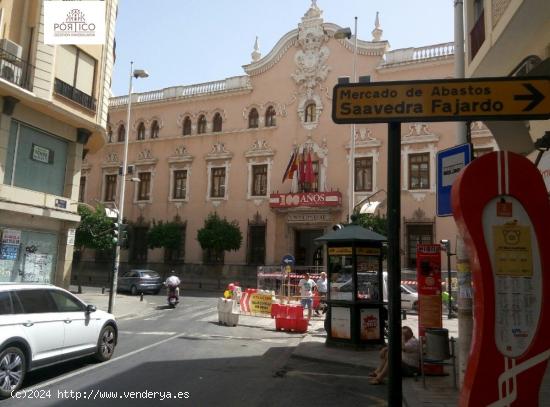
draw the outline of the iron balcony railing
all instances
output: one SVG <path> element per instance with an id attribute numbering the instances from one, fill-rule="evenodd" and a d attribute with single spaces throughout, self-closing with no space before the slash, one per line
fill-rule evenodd
<path id="1" fill-rule="evenodd" d="M 91 96 L 64 82 L 57 78 L 55 78 L 54 85 L 54 92 L 57 94 L 67 98 L 88 109 L 96 112 L 96 100 Z"/>
<path id="2" fill-rule="evenodd" d="M 32 79 L 34 75 L 34 66 L 12 54 L 7 52 L 4 50 L 0 50 L 0 78 L 1 78 L 19 87 L 32 91 Z"/>

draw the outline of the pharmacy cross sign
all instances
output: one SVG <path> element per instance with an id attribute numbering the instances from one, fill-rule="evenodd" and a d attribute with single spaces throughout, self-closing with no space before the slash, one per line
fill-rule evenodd
<path id="1" fill-rule="evenodd" d="M 550 77 L 506 78 L 483 78 L 382 82 L 343 84 L 334 86 L 332 119 L 337 124 L 424 121 L 525 120 L 550 118 Z"/>

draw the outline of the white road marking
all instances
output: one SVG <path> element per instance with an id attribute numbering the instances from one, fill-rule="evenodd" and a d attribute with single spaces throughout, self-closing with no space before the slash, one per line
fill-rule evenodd
<path id="1" fill-rule="evenodd" d="M 312 372 L 298 371 L 292 370 L 286 372 L 287 377 L 288 376 L 324 376 L 331 377 L 348 378 L 365 380 L 371 378 L 368 376 L 351 375 L 343 374 L 324 373 L 318 372 Z"/>
<path id="2" fill-rule="evenodd" d="M 170 341 L 178 337 L 184 333 L 179 333 L 154 343 L 141 348 L 99 364 L 93 365 L 83 369 L 70 373 L 60 376 L 56 378 L 22 390 L 21 391 L 29 392 L 46 387 L 71 378 L 107 365 L 112 363 L 129 357 L 141 352 L 159 345 Z"/>
<path id="3" fill-rule="evenodd" d="M 185 314 L 180 318 L 178 319 L 192 319 L 198 317 L 204 317 L 213 313 L 217 314 L 217 309 L 216 307 L 212 307 L 210 308 L 201 310 L 201 311 L 194 313 L 190 315 Z"/>
<path id="4" fill-rule="evenodd" d="M 177 334 L 177 332 L 153 331 L 138 332 L 130 331 L 119 331 L 120 334 L 139 335 L 151 335 L 168 336 Z"/>

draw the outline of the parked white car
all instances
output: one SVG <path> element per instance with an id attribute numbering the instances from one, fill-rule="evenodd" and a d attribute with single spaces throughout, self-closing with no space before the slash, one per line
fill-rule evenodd
<path id="1" fill-rule="evenodd" d="M 95 306 L 86 304 L 66 290 L 48 284 L 36 284 L 0 283 L 0 398 L 6 398 L 21 387 L 28 371 L 73 359 L 91 355 L 100 361 L 106 361 L 112 357 L 117 341 L 118 328 L 113 315 L 96 309 Z"/>

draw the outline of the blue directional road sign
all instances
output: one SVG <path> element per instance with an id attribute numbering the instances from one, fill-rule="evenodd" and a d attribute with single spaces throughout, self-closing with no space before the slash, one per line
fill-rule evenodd
<path id="1" fill-rule="evenodd" d="M 472 156 L 471 145 L 467 143 L 437 152 L 437 216 L 448 216 L 452 215 L 451 200 L 451 191 L 452 185 L 458 174 L 471 160 Z"/>
<path id="2" fill-rule="evenodd" d="M 288 266 L 294 266 L 295 262 L 295 260 L 294 256 L 293 256 L 289 254 L 283 256 L 281 264 L 284 266 L 290 265 Z"/>

